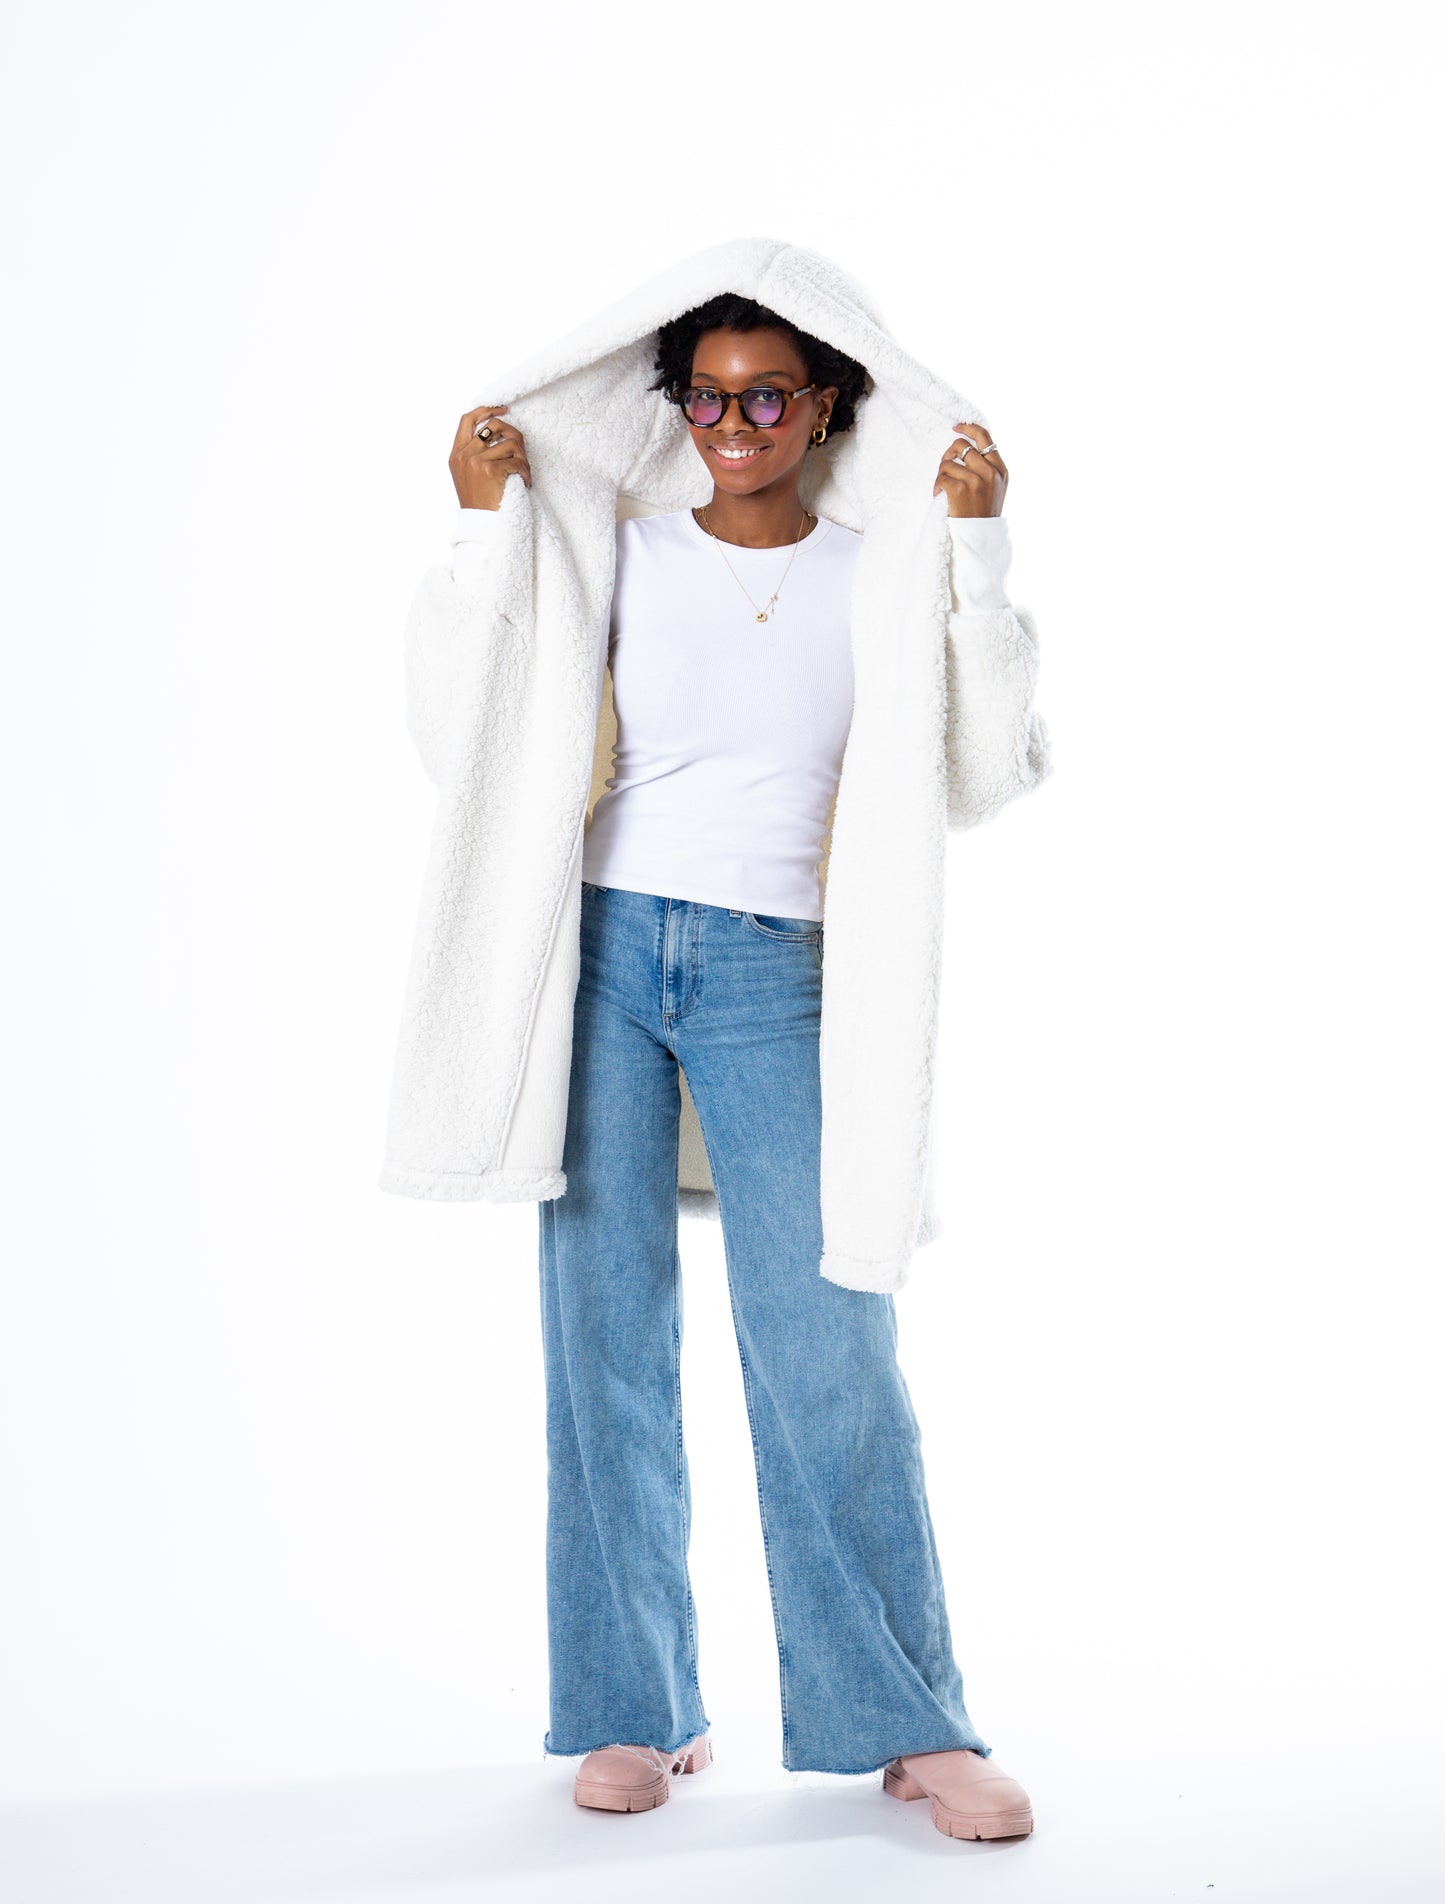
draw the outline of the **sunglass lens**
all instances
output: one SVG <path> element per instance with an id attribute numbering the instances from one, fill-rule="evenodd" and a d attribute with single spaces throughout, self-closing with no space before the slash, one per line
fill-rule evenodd
<path id="1" fill-rule="evenodd" d="M 718 421 L 722 413 L 722 403 L 717 394 L 709 390 L 694 390 L 687 391 L 684 397 L 683 408 L 690 422 L 698 427 L 709 427 Z"/>
<path id="2" fill-rule="evenodd" d="M 747 392 L 743 400 L 744 412 L 755 426 L 769 427 L 777 423 L 783 413 L 784 401 L 781 393 L 766 387 Z"/>

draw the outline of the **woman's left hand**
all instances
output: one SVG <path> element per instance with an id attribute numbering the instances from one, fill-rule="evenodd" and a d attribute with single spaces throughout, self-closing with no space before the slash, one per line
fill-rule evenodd
<path id="1" fill-rule="evenodd" d="M 961 434 L 950 444 L 941 461 L 932 494 L 947 493 L 949 517 L 985 517 L 1002 515 L 1008 480 L 1008 471 L 992 442 L 991 433 L 982 425 L 960 422 L 952 426 Z"/>

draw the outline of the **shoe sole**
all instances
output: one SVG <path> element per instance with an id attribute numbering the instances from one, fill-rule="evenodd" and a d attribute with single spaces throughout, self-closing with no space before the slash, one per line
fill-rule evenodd
<path id="1" fill-rule="evenodd" d="M 884 1768 L 883 1791 L 896 1799 L 907 1801 L 928 1797 L 933 1825 L 941 1832 L 954 1838 L 978 1841 L 1029 1835 L 1034 1825 L 1031 1807 L 1005 1812 L 981 1814 L 964 1812 L 947 1806 L 896 1763 Z"/>
<path id="2" fill-rule="evenodd" d="M 574 1781 L 573 1796 L 576 1803 L 585 1807 L 626 1813 L 650 1810 L 668 1801 L 671 1791 L 671 1776 L 662 1774 L 659 1780 L 641 1787 L 623 1788 L 583 1780 L 579 1774 Z M 680 1768 L 682 1773 L 692 1773 L 711 1763 L 713 1756 L 709 1740 L 704 1736 L 690 1752 Z"/>

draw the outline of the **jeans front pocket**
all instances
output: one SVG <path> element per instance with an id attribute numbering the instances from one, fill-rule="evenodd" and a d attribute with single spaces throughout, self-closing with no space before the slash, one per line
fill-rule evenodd
<path id="1" fill-rule="evenodd" d="M 744 911 L 741 916 L 751 929 L 766 938 L 778 940 L 820 943 L 823 931 L 822 922 L 801 918 L 757 914 Z"/>

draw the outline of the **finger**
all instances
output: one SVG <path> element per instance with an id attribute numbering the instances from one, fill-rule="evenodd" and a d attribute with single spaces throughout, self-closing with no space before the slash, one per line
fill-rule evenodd
<path id="1" fill-rule="evenodd" d="M 990 506 L 988 510 L 977 510 L 976 513 L 990 513 L 996 499 L 1002 496 L 1007 487 L 1008 476 L 998 463 L 971 452 L 967 461 L 961 463 L 956 457 L 946 456 L 940 463 L 933 493 L 945 492 L 954 498 L 967 498 L 971 504 L 985 503 Z"/>
<path id="2" fill-rule="evenodd" d="M 966 459 L 961 458 L 959 453 L 951 450 L 941 461 L 938 474 L 946 483 L 984 486 L 1008 481 L 1008 471 L 996 455 L 981 455 L 965 443 L 959 448 L 969 450 Z"/>
<path id="3" fill-rule="evenodd" d="M 490 465 L 501 467 L 507 475 L 514 469 L 522 474 L 527 487 L 531 487 L 531 476 L 530 463 L 523 450 L 518 439 L 513 438 L 498 446 L 479 446 L 474 454 L 461 458 L 465 462 L 486 462 Z"/>
<path id="4" fill-rule="evenodd" d="M 961 442 L 945 453 L 938 466 L 938 475 L 950 482 L 978 482 L 986 471 L 990 481 L 1004 473 L 1001 464 L 993 459 L 983 457 L 967 444 Z M 966 459 L 960 454 L 964 450 L 969 451 Z"/>
<path id="5" fill-rule="evenodd" d="M 471 434 L 463 440 L 460 446 L 464 452 L 487 451 L 504 442 L 520 444 L 522 440 L 522 433 L 517 427 L 504 424 L 498 420 L 489 423 L 485 413 L 478 413 L 478 418 Z M 479 427 L 488 427 L 491 433 L 484 438 L 475 433 Z"/>
<path id="6" fill-rule="evenodd" d="M 960 434 L 946 454 L 955 458 L 971 445 L 982 455 L 995 460 L 997 467 L 1004 468 L 1003 461 L 989 431 L 984 426 L 962 421 L 953 426 Z"/>
<path id="7" fill-rule="evenodd" d="M 1002 485 L 1002 478 L 988 466 L 980 465 L 978 471 L 967 476 L 955 465 L 956 475 L 941 470 L 935 483 L 934 494 L 942 490 L 955 497 L 986 501 L 991 499 Z"/>
<path id="8" fill-rule="evenodd" d="M 525 454 L 523 442 L 519 435 L 498 433 L 486 440 L 475 438 L 462 450 L 462 460 L 503 461 L 510 454 Z"/>
<path id="9" fill-rule="evenodd" d="M 464 414 L 459 423 L 454 443 L 454 448 L 462 446 L 466 439 L 474 434 L 476 424 L 485 417 L 497 415 L 508 408 L 508 404 L 483 404 Z"/>
<path id="10" fill-rule="evenodd" d="M 965 429 L 954 441 L 950 448 L 949 454 L 962 458 L 966 453 L 976 453 L 980 455 L 997 455 L 997 451 L 987 433 L 972 429 Z"/>

